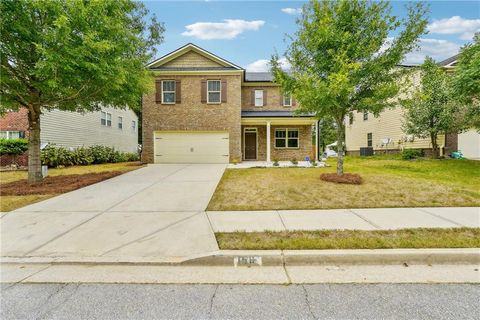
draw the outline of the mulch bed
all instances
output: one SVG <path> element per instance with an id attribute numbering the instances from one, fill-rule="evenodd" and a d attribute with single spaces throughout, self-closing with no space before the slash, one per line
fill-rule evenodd
<path id="1" fill-rule="evenodd" d="M 362 184 L 363 180 L 361 176 L 357 174 L 345 173 L 341 176 L 340 176 L 335 173 L 322 173 L 320 177 L 321 180 L 331 182 L 343 184 L 353 184 L 358 185 Z"/>
<path id="2" fill-rule="evenodd" d="M 26 195 L 49 194 L 65 193 L 71 191 L 99 182 L 119 175 L 125 172 L 120 171 L 106 171 L 108 172 L 93 173 L 69 175 L 47 176 L 41 183 L 35 184 L 29 184 L 27 179 L 12 182 L 3 184 L 0 187 L 0 196 L 19 196 Z"/>

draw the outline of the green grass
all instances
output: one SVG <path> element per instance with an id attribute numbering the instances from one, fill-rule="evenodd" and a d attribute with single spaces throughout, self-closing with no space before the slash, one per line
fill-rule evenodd
<path id="1" fill-rule="evenodd" d="M 418 229 L 383 230 L 372 231 L 346 230 L 306 231 L 276 232 L 258 232 L 248 233 L 244 232 L 222 233 L 215 233 L 220 250 L 296 250 L 319 249 L 382 249 L 405 248 L 480 248 L 480 228 L 468 228 L 434 229 L 420 228 Z"/>
<path id="2" fill-rule="evenodd" d="M 394 156 L 381 156 L 372 158 L 350 157 L 345 158 L 345 172 L 360 174 L 365 182 L 361 185 L 343 185 L 319 180 L 320 173 L 335 172 L 335 158 L 328 161 L 331 167 L 323 168 L 272 168 L 228 169 L 224 174 L 208 206 L 208 210 L 273 210 L 351 208 L 400 207 L 480 206 L 480 161 L 466 160 L 402 160 Z"/>
<path id="3" fill-rule="evenodd" d="M 126 162 L 122 163 L 103 164 L 84 166 L 76 166 L 60 168 L 49 169 L 48 174 L 51 176 L 55 176 L 79 174 L 96 173 L 112 171 L 119 171 L 126 172 L 140 168 L 137 163 Z M 58 194 L 51 193 L 51 194 L 32 195 L 12 196 L 0 196 L 0 212 L 5 212 L 17 209 L 24 206 L 50 198 Z M 26 179 L 28 175 L 27 171 L 5 171 L 0 173 L 0 189 L 2 184 L 20 180 Z"/>

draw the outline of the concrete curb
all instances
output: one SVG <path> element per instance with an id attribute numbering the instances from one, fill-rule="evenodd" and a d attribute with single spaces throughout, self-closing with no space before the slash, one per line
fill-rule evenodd
<path id="1" fill-rule="evenodd" d="M 365 250 L 247 250 L 221 250 L 203 255 L 188 257 L 181 257 L 166 259 L 140 258 L 84 257 L 80 258 L 62 257 L 1 257 L 0 264 L 39 264 L 62 265 L 127 265 L 150 266 L 304 266 L 327 265 L 384 265 L 409 264 L 437 265 L 446 264 L 450 265 L 465 264 L 480 265 L 480 248 L 463 248 L 461 249 L 387 249 Z"/>

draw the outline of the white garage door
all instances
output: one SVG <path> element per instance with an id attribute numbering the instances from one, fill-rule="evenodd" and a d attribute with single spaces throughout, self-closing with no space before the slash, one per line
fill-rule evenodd
<path id="1" fill-rule="evenodd" d="M 155 147 L 155 163 L 229 163 L 229 136 L 228 132 L 160 132 L 154 132 Z"/>

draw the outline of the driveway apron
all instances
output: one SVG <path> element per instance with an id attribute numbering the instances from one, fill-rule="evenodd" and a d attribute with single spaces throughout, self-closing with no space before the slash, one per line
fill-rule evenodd
<path id="1" fill-rule="evenodd" d="M 202 164 L 166 165 L 151 165 L 93 185 L 22 208 L 1 217 L 0 221 L 1 233 L 1 256 L 68 257 L 77 258 L 100 257 L 119 259 L 133 259 L 137 258 L 172 261 L 181 260 L 187 257 L 205 254 L 219 249 L 205 211 L 209 201 L 225 169 L 225 165 L 213 164 Z"/>

